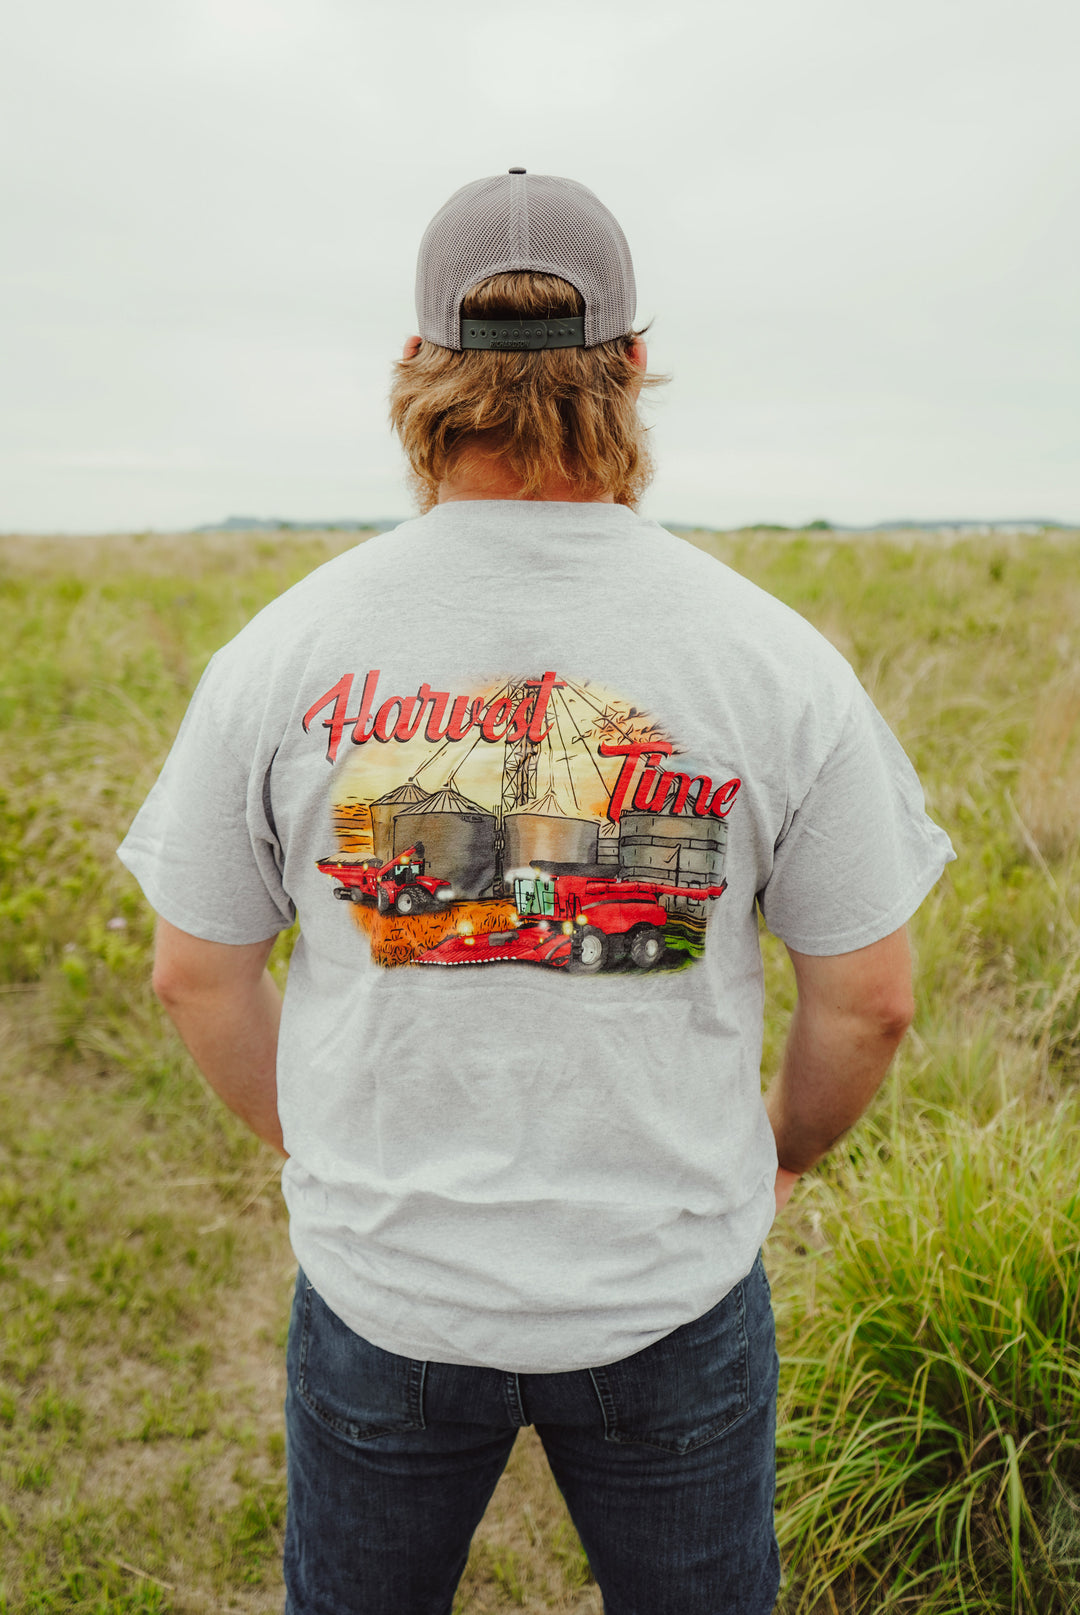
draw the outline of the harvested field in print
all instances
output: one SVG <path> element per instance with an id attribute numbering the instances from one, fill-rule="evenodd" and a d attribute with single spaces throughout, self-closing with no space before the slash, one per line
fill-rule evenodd
<path id="1" fill-rule="evenodd" d="M 679 913 L 669 917 L 665 930 L 666 948 L 676 954 L 681 953 L 688 964 L 704 955 L 706 927 L 705 921 L 687 913 Z"/>
<path id="2" fill-rule="evenodd" d="M 442 911 L 405 916 L 391 912 L 382 914 L 370 903 L 350 905 L 355 925 L 369 940 L 373 961 L 388 968 L 412 964 L 422 953 L 450 937 L 478 938 L 488 933 L 506 933 L 518 927 L 519 915 L 510 899 L 457 900 Z M 669 918 L 665 930 L 667 954 L 660 970 L 682 969 L 704 953 L 705 924 L 691 915 L 678 914 Z M 626 960 L 621 967 L 632 972 L 635 967 Z"/>
<path id="3" fill-rule="evenodd" d="M 347 857 L 374 858 L 370 808 L 366 804 L 356 803 L 339 804 L 333 813 L 334 828 L 340 853 Z"/>
<path id="4" fill-rule="evenodd" d="M 873 1111 L 803 1183 L 766 1244 L 781 1350 L 778 1522 L 786 1575 L 779 1615 L 1074 1615 L 1080 1604 L 1080 1184 L 1080 533 L 1020 535 L 688 534 L 811 619 L 846 655 L 917 765 L 931 811 L 960 854 L 911 924 L 919 983 L 916 1024 Z M 280 1556 L 285 1503 L 282 1410 L 285 1332 L 295 1271 L 277 1179 L 278 1163 L 205 1089 L 153 999 L 148 980 L 153 920 L 113 849 L 156 774 L 206 659 L 264 603 L 356 536 L 232 534 L 0 541 L 2 779 L 0 799 L 0 1615 L 268 1615 L 281 1609 Z M 532 1430 L 525 1430 L 480 1525 L 455 1605 L 457 1615 L 522 1610 L 600 1615 L 600 1595 Z M 357 905 L 354 920 L 390 963 L 442 932 L 445 916 L 382 917 Z M 762 1075 L 775 1071 L 794 988 L 784 949 L 762 936 L 769 998 Z M 501 929 L 511 906 L 454 904 L 454 919 Z M 293 938 L 282 937 L 270 965 L 283 981 Z M 370 850 L 362 813 L 350 824 L 356 857 Z"/>
<path id="5" fill-rule="evenodd" d="M 358 929 L 366 934 L 370 943 L 372 957 L 376 963 L 388 967 L 410 964 L 421 953 L 452 935 L 469 936 L 512 929 L 518 918 L 511 900 L 486 899 L 454 902 L 444 911 L 402 917 L 394 913 L 380 914 L 372 904 L 352 904 L 351 910 Z"/>

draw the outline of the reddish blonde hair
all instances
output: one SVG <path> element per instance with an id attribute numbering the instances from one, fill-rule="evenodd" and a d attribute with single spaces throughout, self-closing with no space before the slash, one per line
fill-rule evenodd
<path id="1" fill-rule="evenodd" d="M 439 485 L 461 461 L 475 455 L 494 455 L 512 468 L 526 499 L 535 499 L 552 474 L 571 483 L 586 496 L 612 496 L 616 502 L 635 507 L 652 477 L 652 463 L 636 403 L 641 389 L 662 383 L 666 377 L 642 374 L 629 355 L 638 331 L 623 338 L 591 347 L 518 351 L 448 350 L 424 340 L 416 357 L 396 363 L 390 395 L 390 417 L 411 466 L 413 491 L 423 512 L 434 506 Z M 550 318 L 584 313 L 582 294 L 560 277 L 532 272 L 512 272 L 489 277 L 470 289 L 462 303 L 462 314 L 473 317 Z"/>

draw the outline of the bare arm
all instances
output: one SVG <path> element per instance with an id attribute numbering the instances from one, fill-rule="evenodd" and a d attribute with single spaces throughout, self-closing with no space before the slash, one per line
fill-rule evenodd
<path id="1" fill-rule="evenodd" d="M 807 955 L 788 950 L 794 966 L 798 995 L 780 1072 L 766 1093 L 766 1107 L 774 1132 L 780 1166 L 776 1186 L 778 1210 L 787 1199 L 797 1176 L 809 1169 L 863 1113 L 876 1092 L 913 1017 L 911 962 L 905 927 L 876 943 L 851 953 L 827 957 Z"/>
<path id="2" fill-rule="evenodd" d="M 235 946 L 201 940 L 160 919 L 157 924 L 153 984 L 155 992 L 206 1079 L 221 1098 L 259 1137 L 285 1155 L 277 1107 L 276 1072 L 277 1041 L 282 1001 L 279 989 L 265 967 L 275 939 Z"/>

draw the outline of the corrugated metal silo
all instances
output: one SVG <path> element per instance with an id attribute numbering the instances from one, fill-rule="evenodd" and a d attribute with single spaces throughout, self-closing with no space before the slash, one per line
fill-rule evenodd
<path id="1" fill-rule="evenodd" d="M 568 816 L 562 809 L 554 790 L 549 789 L 543 796 L 504 814 L 503 868 L 505 872 L 528 869 L 533 859 L 594 864 L 597 860 L 599 820 Z"/>
<path id="2" fill-rule="evenodd" d="M 449 784 L 395 814 L 393 825 L 393 854 L 398 854 L 417 842 L 423 842 L 427 872 L 444 878 L 450 882 L 457 897 L 474 898 L 491 893 L 496 873 L 495 841 L 496 819 L 494 813 L 469 800 Z"/>
<path id="3" fill-rule="evenodd" d="M 606 819 L 600 826 L 596 862 L 601 865 L 609 865 L 613 877 L 617 874 L 619 867 L 619 827 Z"/>
<path id="4" fill-rule="evenodd" d="M 728 829 L 726 822 L 713 817 L 699 818 L 694 815 L 657 814 L 629 811 L 621 814 L 619 826 L 619 861 L 625 878 L 649 879 L 684 886 L 719 885 L 723 879 Z M 685 906 L 677 899 L 665 900 L 665 906 Z"/>
<path id="5" fill-rule="evenodd" d="M 387 863 L 395 852 L 393 822 L 396 815 L 423 801 L 427 793 L 411 779 L 372 802 L 370 812 L 375 857 L 381 863 Z"/>

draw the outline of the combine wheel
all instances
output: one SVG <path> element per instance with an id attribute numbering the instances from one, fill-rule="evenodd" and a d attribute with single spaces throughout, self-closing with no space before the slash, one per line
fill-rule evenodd
<path id="1" fill-rule="evenodd" d="M 664 934 L 662 928 L 651 926 L 641 926 L 633 935 L 630 942 L 630 957 L 634 965 L 641 970 L 648 970 L 654 967 L 661 959 L 665 950 Z"/>
<path id="2" fill-rule="evenodd" d="M 399 915 L 408 916 L 422 911 L 424 904 L 421 891 L 414 888 L 405 887 L 398 893 L 395 903 L 396 910 Z"/>
<path id="3" fill-rule="evenodd" d="M 592 974 L 601 971 L 609 960 L 610 954 L 610 940 L 605 933 L 591 926 L 587 926 L 580 929 L 575 929 L 571 943 L 570 969 L 575 973 Z"/>

